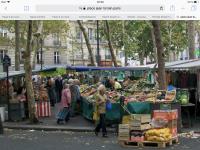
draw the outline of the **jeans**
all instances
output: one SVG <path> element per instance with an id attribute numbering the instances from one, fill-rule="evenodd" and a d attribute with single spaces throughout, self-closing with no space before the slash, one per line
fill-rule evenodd
<path id="1" fill-rule="evenodd" d="M 105 121 L 106 117 L 105 119 L 105 114 L 100 114 L 100 118 L 99 122 L 96 127 L 95 130 L 96 132 L 100 132 L 101 127 L 102 129 L 102 131 L 103 135 L 107 134 L 106 125 L 106 119 Z"/>

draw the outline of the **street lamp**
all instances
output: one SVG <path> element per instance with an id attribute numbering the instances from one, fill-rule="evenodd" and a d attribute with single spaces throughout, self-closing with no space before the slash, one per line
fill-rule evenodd
<path id="1" fill-rule="evenodd" d="M 8 120 L 10 120 L 11 119 L 10 114 L 10 109 L 9 94 L 9 66 L 11 66 L 11 60 L 9 56 L 7 55 L 5 55 L 3 59 L 3 65 L 6 70 L 7 78 L 7 87 L 6 85 L 7 91 L 7 98 L 8 112 Z"/>
<path id="2" fill-rule="evenodd" d="M 96 21 L 97 27 L 97 38 L 96 36 L 97 40 L 97 63 L 99 67 L 100 64 L 100 54 L 99 41 L 99 20 Z"/>

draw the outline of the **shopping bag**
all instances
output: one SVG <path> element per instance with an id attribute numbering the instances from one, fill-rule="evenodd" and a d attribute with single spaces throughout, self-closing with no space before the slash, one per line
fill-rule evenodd
<path id="1" fill-rule="evenodd" d="M 107 100 L 106 103 L 106 110 L 111 110 L 112 108 L 112 104 L 110 100 Z"/>

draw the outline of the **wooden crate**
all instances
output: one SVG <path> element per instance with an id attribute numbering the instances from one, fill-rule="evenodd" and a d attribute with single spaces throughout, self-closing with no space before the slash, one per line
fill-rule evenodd
<path id="1" fill-rule="evenodd" d="M 123 147 L 148 147 L 155 148 L 153 147 L 160 148 L 166 148 L 168 146 L 172 146 L 170 145 L 177 144 L 179 142 L 178 137 L 175 137 L 170 140 L 165 142 L 147 141 L 140 142 L 124 141 L 119 141 L 119 144 Z"/>
<path id="2" fill-rule="evenodd" d="M 149 114 L 134 114 L 133 117 L 133 122 L 138 123 L 149 123 L 151 120 L 151 115 Z"/>
<path id="3" fill-rule="evenodd" d="M 142 124 L 138 126 L 131 125 L 130 128 L 132 130 L 140 130 L 141 131 L 146 130 L 151 128 L 151 125 L 149 124 Z"/>

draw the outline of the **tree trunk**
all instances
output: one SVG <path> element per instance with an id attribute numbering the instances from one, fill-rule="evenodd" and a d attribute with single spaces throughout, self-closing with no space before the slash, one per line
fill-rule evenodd
<path id="1" fill-rule="evenodd" d="M 20 39 L 19 34 L 19 20 L 16 20 L 15 23 L 15 71 L 19 71 L 20 69 L 20 56 L 19 41 L 19 37 Z"/>
<path id="2" fill-rule="evenodd" d="M 111 40 L 110 33 L 110 27 L 108 21 L 107 20 L 105 21 L 106 25 L 106 35 L 108 43 L 109 49 L 111 54 L 112 60 L 114 64 L 115 67 L 119 66 L 117 64 L 117 62 L 116 57 L 114 51 Z"/>
<path id="3" fill-rule="evenodd" d="M 153 48 L 154 58 L 155 63 L 159 62 L 157 60 L 157 50 L 155 38 L 154 31 L 152 27 L 151 28 L 151 36 L 153 44 Z"/>
<path id="4" fill-rule="evenodd" d="M 25 59 L 24 63 L 25 77 L 26 84 L 27 96 L 28 102 L 29 114 L 30 122 L 33 123 L 37 123 L 38 121 L 37 117 L 36 119 L 35 108 L 35 101 L 33 88 L 32 81 L 32 75 L 31 58 L 31 47 L 32 31 L 32 21 L 28 21 L 28 27 L 27 40 L 27 44 L 25 52 Z"/>
<path id="5" fill-rule="evenodd" d="M 199 57 L 197 58 L 200 58 L 200 31 L 198 31 L 198 52 L 195 52 L 198 54 L 195 54 Z"/>
<path id="6" fill-rule="evenodd" d="M 38 39 L 42 36 L 43 26 L 43 21 L 38 21 L 37 32 L 35 34 L 35 38 L 36 36 L 35 41 L 34 39 L 32 43 L 33 45 L 32 44 L 33 52 L 33 57 L 32 68 L 34 71 L 36 64 L 36 59 L 37 53 L 39 49 L 39 40 L 41 39 Z M 36 46 L 34 46 L 35 44 L 36 42 Z"/>
<path id="7" fill-rule="evenodd" d="M 140 65 L 144 65 L 144 55 L 142 51 L 140 54 L 139 52 L 139 55 Z"/>
<path id="8" fill-rule="evenodd" d="M 95 66 L 95 62 L 93 53 L 90 42 L 88 36 L 87 32 L 86 32 L 85 28 L 79 19 L 77 22 L 84 36 L 86 44 L 90 57 L 90 62 L 92 66 Z"/>
<path id="9" fill-rule="evenodd" d="M 194 53 L 195 49 L 195 22 L 191 20 L 187 22 L 188 24 L 188 42 L 189 46 L 188 44 L 189 50 L 189 59 L 194 59 L 195 57 Z"/>
<path id="10" fill-rule="evenodd" d="M 152 23 L 154 31 L 155 40 L 157 49 L 157 53 L 158 67 L 158 75 L 159 89 L 161 90 L 165 90 L 166 88 L 166 82 L 165 67 L 165 58 L 163 45 L 161 37 L 160 25 L 160 21 L 152 21 Z"/>

